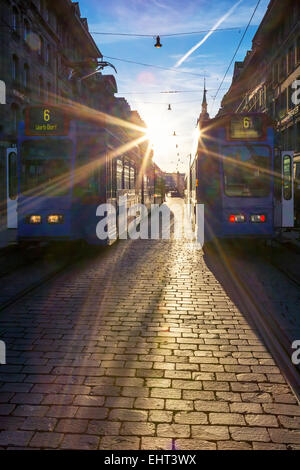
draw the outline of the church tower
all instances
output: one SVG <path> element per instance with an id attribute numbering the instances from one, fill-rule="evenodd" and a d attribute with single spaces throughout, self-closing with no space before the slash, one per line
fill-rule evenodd
<path id="1" fill-rule="evenodd" d="M 204 122 L 209 120 L 210 119 L 209 115 L 207 111 L 207 103 L 206 92 L 207 94 L 205 79 L 204 77 L 204 88 L 202 106 L 202 110 L 199 116 L 197 123 L 198 124 L 200 129 L 204 126 L 203 125 Z"/>

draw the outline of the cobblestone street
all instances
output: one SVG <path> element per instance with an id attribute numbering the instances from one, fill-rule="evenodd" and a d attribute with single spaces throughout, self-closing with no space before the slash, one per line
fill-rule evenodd
<path id="1" fill-rule="evenodd" d="M 0 315 L 0 337 L 7 344 L 7 365 L 0 365 L 0 447 L 5 448 L 119 449 L 300 449 L 300 407 L 281 373 L 255 330 L 233 303 L 207 266 L 202 252 L 185 241 L 139 241 L 121 241 L 84 265 L 71 270 L 27 297 Z"/>

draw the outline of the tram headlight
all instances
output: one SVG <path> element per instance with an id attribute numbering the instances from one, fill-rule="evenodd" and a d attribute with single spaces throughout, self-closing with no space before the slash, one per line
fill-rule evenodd
<path id="1" fill-rule="evenodd" d="M 47 220 L 48 223 L 51 224 L 59 224 L 63 223 L 63 217 L 62 215 L 54 214 L 50 214 L 52 215 L 48 215 Z"/>
<path id="2" fill-rule="evenodd" d="M 262 223 L 266 222 L 266 215 L 264 214 L 252 214 L 250 217 L 250 221 L 253 223 Z"/>
<path id="3" fill-rule="evenodd" d="M 39 215 L 31 215 L 26 217 L 26 222 L 30 224 L 41 224 L 42 220 L 42 217 Z"/>

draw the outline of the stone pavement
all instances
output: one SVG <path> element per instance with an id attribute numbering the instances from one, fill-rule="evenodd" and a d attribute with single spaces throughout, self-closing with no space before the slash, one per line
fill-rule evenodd
<path id="1" fill-rule="evenodd" d="M 139 241 L 121 241 L 84 265 L 69 272 L 24 299 L 0 315 L 0 339 L 7 343 L 7 365 L 0 366 L 0 448 L 118 449 L 262 449 L 300 449 L 300 407 L 285 380 L 256 332 L 232 302 L 205 263 L 203 253 L 184 241 Z"/>

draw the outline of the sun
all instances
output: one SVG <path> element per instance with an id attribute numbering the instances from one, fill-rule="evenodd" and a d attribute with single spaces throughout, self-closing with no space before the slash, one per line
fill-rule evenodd
<path id="1" fill-rule="evenodd" d="M 169 139 L 168 130 L 163 125 L 159 125 L 159 123 L 154 123 L 152 122 L 148 127 L 147 129 L 146 136 L 152 145 L 154 149 L 159 150 L 166 147 L 168 145 Z"/>

